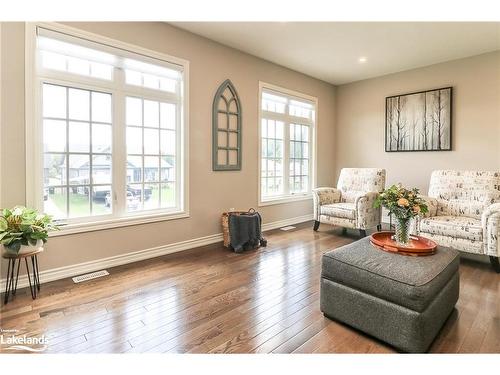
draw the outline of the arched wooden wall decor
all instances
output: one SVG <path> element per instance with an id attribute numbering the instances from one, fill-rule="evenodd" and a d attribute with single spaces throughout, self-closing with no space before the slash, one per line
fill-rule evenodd
<path id="1" fill-rule="evenodd" d="M 241 132 L 242 112 L 240 100 L 236 90 L 231 81 L 227 79 L 219 87 L 215 95 L 213 103 L 213 115 L 212 124 L 213 128 L 212 132 L 213 138 L 212 152 L 213 170 L 216 171 L 241 170 L 241 142 Z"/>

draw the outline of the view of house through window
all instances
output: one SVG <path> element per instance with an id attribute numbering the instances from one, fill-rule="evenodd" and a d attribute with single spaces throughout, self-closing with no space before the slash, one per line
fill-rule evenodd
<path id="1" fill-rule="evenodd" d="M 175 207 L 175 168 L 176 162 L 175 158 L 176 150 L 176 109 L 174 104 L 148 100 L 135 97 L 126 97 L 127 152 L 127 189 L 129 194 L 127 198 L 127 210 L 132 211 L 139 209 L 154 209 L 162 207 Z"/>
<path id="2" fill-rule="evenodd" d="M 261 201 L 268 201 L 277 199 L 295 197 L 310 193 L 312 184 L 312 148 L 315 113 L 315 103 L 308 99 L 301 98 L 299 94 L 293 95 L 285 94 L 273 89 L 263 87 L 261 91 L 261 156 L 260 195 Z"/>
<path id="3" fill-rule="evenodd" d="M 58 218 L 110 214 L 112 205 L 106 203 L 106 198 L 112 192 L 112 99 L 110 94 L 44 83 L 43 88 L 43 129 L 44 161 L 44 210 Z"/>
<path id="4" fill-rule="evenodd" d="M 183 204 L 180 200 L 182 185 L 180 168 L 182 168 L 181 140 L 183 75 L 181 66 L 165 67 L 163 63 L 151 64 L 151 59 L 145 62 L 131 58 L 128 50 L 124 56 L 121 50 L 103 46 L 102 51 L 97 43 L 92 42 L 92 49 L 82 40 L 65 35 L 59 39 L 57 33 L 39 28 L 37 41 L 38 75 L 40 89 L 39 133 L 43 141 L 43 180 L 40 184 L 39 194 L 43 194 L 43 210 L 58 219 L 84 221 L 96 216 L 118 217 L 141 212 L 176 212 L 182 210 Z"/>

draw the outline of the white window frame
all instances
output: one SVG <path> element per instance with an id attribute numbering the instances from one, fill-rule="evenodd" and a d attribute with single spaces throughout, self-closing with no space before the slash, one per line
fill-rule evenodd
<path id="1" fill-rule="evenodd" d="M 179 200 L 180 206 L 176 210 L 162 209 L 148 211 L 142 210 L 136 213 L 127 213 L 124 205 L 126 197 L 113 197 L 114 206 L 114 214 L 89 217 L 68 220 L 61 231 L 51 232 L 51 236 L 57 236 L 176 219 L 189 217 L 189 65 L 189 61 L 64 25 L 53 23 L 26 23 L 25 36 L 25 104 L 26 128 L 26 205 L 43 210 L 43 142 L 41 128 L 41 90 L 43 83 L 50 83 L 106 92 L 106 87 L 111 87 L 111 82 L 94 78 L 78 76 L 78 84 L 67 79 L 73 75 L 71 73 L 45 70 L 36 66 L 37 60 L 36 49 L 37 27 L 40 27 L 116 48 L 181 66 L 183 77 L 182 83 L 181 118 L 180 134 L 176 146 L 180 155 L 177 176 L 180 182 Z M 126 162 L 125 131 L 125 97 L 129 95 L 159 101 L 159 96 L 169 96 L 168 92 L 159 93 L 152 89 L 124 84 L 119 90 L 113 89 L 113 99 L 115 103 L 113 115 L 113 168 L 112 168 L 114 192 L 119 191 L 126 195 L 126 180 L 124 168 L 117 167 L 116 160 Z M 118 74 L 123 74 L 123 70 L 114 70 Z M 97 79 L 99 86 L 93 86 Z"/>
<path id="2" fill-rule="evenodd" d="M 2 141 L 3 137 L 2 132 L 3 127 L 4 127 L 2 119 L 3 114 L 2 111 L 2 88 L 0 83 L 0 158 L 2 154 Z M 2 24 L 0 21 L 0 82 L 2 79 Z M 0 207 L 4 207 L 2 197 L 2 183 L 0 180 Z M 3 176 L 2 171 L 1 161 L 0 164 L 0 176 Z"/>
<path id="3" fill-rule="evenodd" d="M 316 162 L 317 158 L 317 150 L 318 98 L 306 94 L 265 82 L 259 81 L 259 91 L 258 104 L 259 108 L 258 139 L 258 206 L 265 206 L 312 199 L 312 189 L 316 184 L 317 166 Z M 263 197 L 261 189 L 262 170 L 262 121 L 263 117 L 262 102 L 262 93 L 266 90 L 274 91 L 279 95 L 280 93 L 288 97 L 294 97 L 299 100 L 305 100 L 314 103 L 314 117 L 310 126 L 311 135 L 310 154 L 311 161 L 310 166 L 309 191 L 304 193 L 286 193 L 282 195 Z M 289 151 L 290 145 L 288 125 L 291 123 L 299 123 L 306 121 L 304 118 L 292 116 L 287 112 L 284 114 L 279 114 L 271 112 L 267 112 L 268 118 L 279 120 L 285 119 L 284 129 L 283 152 L 283 185 L 285 187 L 285 192 L 289 192 Z"/>

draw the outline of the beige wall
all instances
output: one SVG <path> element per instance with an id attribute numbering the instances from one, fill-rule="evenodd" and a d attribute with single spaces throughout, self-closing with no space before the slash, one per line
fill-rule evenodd
<path id="1" fill-rule="evenodd" d="M 343 167 L 384 167 L 387 171 L 387 185 L 400 182 L 406 185 L 419 188 L 426 194 L 431 171 L 437 169 L 467 169 L 500 170 L 500 51 L 490 53 L 362 81 L 337 87 L 336 96 L 336 121 L 335 164 L 337 172 Z M 400 94 L 453 85 L 453 105 L 452 152 L 412 152 L 388 153 L 384 151 L 385 97 Z"/>
<path id="2" fill-rule="evenodd" d="M 431 170 L 439 168 L 483 169 L 500 169 L 500 52 L 482 55 L 336 87 L 331 85 L 221 45 L 162 23 L 72 23 L 71 26 L 186 59 L 190 61 L 190 218 L 52 238 L 40 260 L 41 268 L 45 270 L 122 254 L 214 234 L 220 232 L 219 217 L 221 211 L 234 207 L 243 209 L 257 206 L 258 156 L 258 86 L 260 80 L 318 97 L 318 163 L 317 186 L 329 186 L 335 182 L 341 167 L 381 166 L 388 170 L 388 184 L 399 182 L 426 190 Z M 0 139 L 1 155 L 0 206 L 9 206 L 25 203 L 24 46 L 24 23 L 3 23 L 1 37 L 1 87 Z M 454 89 L 453 128 L 453 152 L 384 153 L 384 104 L 385 96 L 451 85 Z M 225 78 L 230 78 L 238 90 L 243 106 L 243 167 L 241 172 L 212 172 L 211 167 L 211 104 L 216 88 Z M 312 213 L 312 202 L 305 201 L 259 208 L 266 223 Z"/>
<path id="3" fill-rule="evenodd" d="M 190 61 L 190 111 L 189 138 L 190 218 L 52 238 L 40 260 L 41 269 L 50 269 L 210 235 L 220 232 L 220 213 L 232 207 L 243 209 L 257 207 L 258 159 L 258 94 L 259 80 L 302 92 L 318 98 L 318 159 L 322 161 L 318 166 L 317 180 L 319 185 L 331 185 L 335 177 L 332 162 L 334 158 L 334 102 L 335 88 L 331 85 L 243 53 L 162 23 L 72 23 L 71 26 L 182 58 Z M 1 206 L 9 206 L 25 203 L 24 94 L 24 23 L 2 23 L 2 62 L 1 87 L 2 91 L 1 136 Z M 213 172 L 211 166 L 211 109 L 213 97 L 219 84 L 227 78 L 231 79 L 238 91 L 243 107 L 243 166 L 240 172 Z M 266 223 L 312 213 L 312 201 L 303 201 L 259 208 Z"/>

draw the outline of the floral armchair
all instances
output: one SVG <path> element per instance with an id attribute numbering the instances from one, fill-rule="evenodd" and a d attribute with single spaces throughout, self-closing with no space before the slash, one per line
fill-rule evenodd
<path id="1" fill-rule="evenodd" d="M 499 259 L 500 255 L 500 172 L 474 171 L 437 170 L 432 173 L 428 195 L 426 199 L 429 211 L 424 217 L 418 219 L 416 223 L 416 230 L 418 234 L 431 239 L 443 246 L 451 247 L 464 252 L 488 255 L 492 265 L 496 272 L 500 273 Z"/>
<path id="2" fill-rule="evenodd" d="M 324 187 L 313 189 L 314 207 L 314 231 L 318 230 L 320 223 L 335 225 L 345 228 L 358 229 L 363 237 L 366 235 L 366 229 L 376 227 L 380 230 L 381 218 L 381 212 L 380 208 L 373 208 L 374 202 L 379 193 L 384 190 L 386 171 L 383 169 L 369 168 L 342 168 L 338 182 L 337 188 Z"/>

